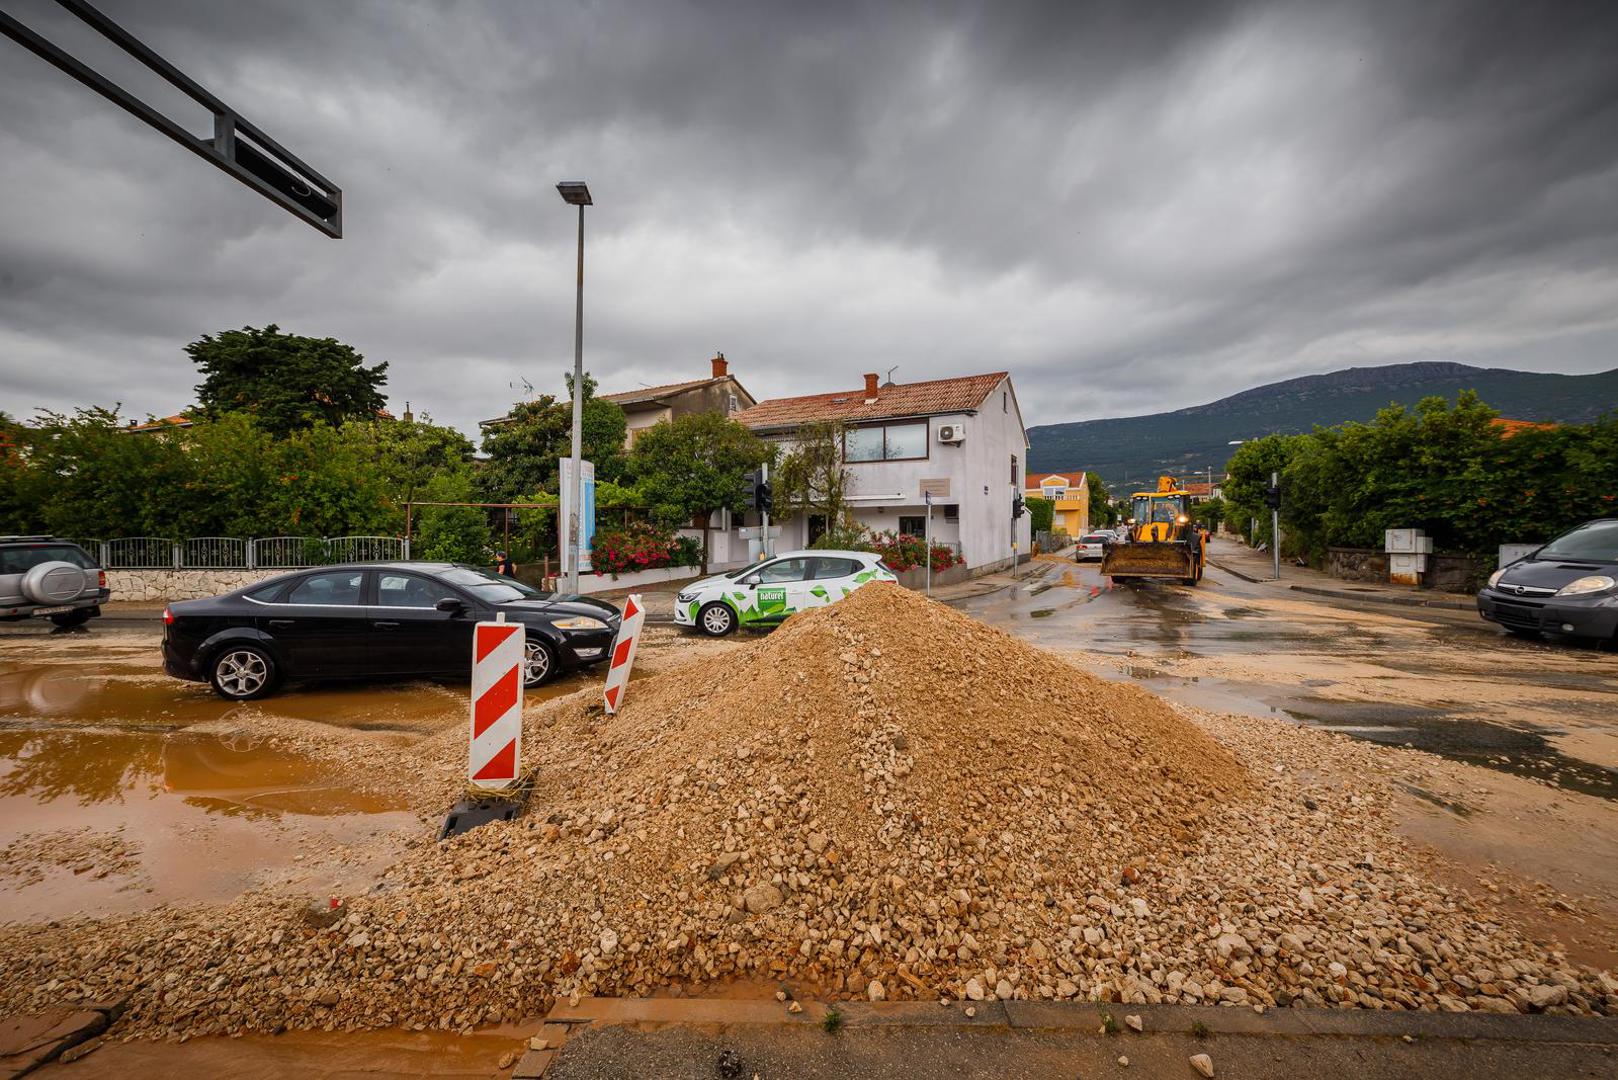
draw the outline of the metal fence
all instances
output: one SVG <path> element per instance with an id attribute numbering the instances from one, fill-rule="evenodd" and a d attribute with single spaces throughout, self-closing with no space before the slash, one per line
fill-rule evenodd
<path id="1" fill-rule="evenodd" d="M 283 536 L 258 538 L 208 537 L 181 539 L 158 537 L 126 537 L 107 540 L 78 538 L 72 540 L 96 557 L 102 568 L 114 570 L 191 569 L 291 569 L 337 563 L 387 561 L 408 558 L 408 545 L 404 538 L 381 536 L 317 537 Z"/>

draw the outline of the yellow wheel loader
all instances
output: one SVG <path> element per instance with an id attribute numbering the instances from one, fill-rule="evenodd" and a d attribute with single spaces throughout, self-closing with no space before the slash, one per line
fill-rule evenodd
<path id="1" fill-rule="evenodd" d="M 1161 476 L 1156 491 L 1136 492 L 1132 495 L 1132 516 L 1128 519 L 1129 537 L 1126 542 L 1110 545 L 1103 558 L 1101 572 L 1119 581 L 1141 578 L 1177 578 L 1182 584 L 1195 585 L 1202 578 L 1206 560 L 1206 534 L 1190 520 L 1190 496 L 1171 476 Z"/>

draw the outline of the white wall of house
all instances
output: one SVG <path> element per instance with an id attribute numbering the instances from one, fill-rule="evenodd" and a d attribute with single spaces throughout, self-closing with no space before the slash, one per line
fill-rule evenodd
<path id="1" fill-rule="evenodd" d="M 1011 518 L 1013 495 L 1022 493 L 1026 475 L 1026 447 L 1024 427 L 1008 380 L 994 390 L 977 413 L 942 414 L 927 418 L 927 456 L 908 460 L 847 462 L 848 494 L 855 519 L 873 531 L 900 531 L 900 519 L 924 517 L 923 483 L 947 482 L 949 495 L 935 497 L 932 515 L 933 540 L 955 546 L 970 569 L 983 570 L 1011 564 L 1014 542 L 1017 555 L 1026 555 L 1030 547 L 1029 516 Z M 783 523 L 777 551 L 807 546 L 808 521 L 799 515 Z M 966 431 L 962 443 L 941 443 L 938 428 L 953 425 Z M 946 519 L 948 505 L 958 508 L 953 520 Z M 891 424 L 922 421 L 893 420 Z"/>

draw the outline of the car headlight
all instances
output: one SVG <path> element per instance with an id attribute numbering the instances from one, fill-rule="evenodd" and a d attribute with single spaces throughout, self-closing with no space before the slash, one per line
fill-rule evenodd
<path id="1" fill-rule="evenodd" d="M 601 620 L 586 616 L 575 616 L 555 621 L 551 624 L 555 627 L 564 630 L 577 630 L 584 631 L 609 629 L 607 624 Z"/>
<path id="2" fill-rule="evenodd" d="M 1593 575 L 1578 579 L 1561 588 L 1555 595 L 1560 596 L 1575 596 L 1604 591 L 1614 588 L 1618 583 L 1613 577 L 1604 575 Z"/>
<path id="3" fill-rule="evenodd" d="M 697 598 L 696 592 L 682 592 L 677 594 L 676 599 L 677 603 L 686 604 L 692 602 Z"/>
<path id="4" fill-rule="evenodd" d="M 1504 567 L 1493 572 L 1487 579 L 1487 586 L 1492 587 L 1497 585 L 1505 571 Z"/>

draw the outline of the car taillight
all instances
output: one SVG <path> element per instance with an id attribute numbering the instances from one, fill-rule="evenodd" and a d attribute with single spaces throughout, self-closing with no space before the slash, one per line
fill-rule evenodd
<path id="1" fill-rule="evenodd" d="M 165 626 L 172 625 L 175 620 L 175 616 L 169 608 L 165 607 L 162 615 L 162 619 Z"/>
<path id="2" fill-rule="evenodd" d="M 105 570 L 98 570 L 98 588 L 107 588 L 107 579 Z"/>

